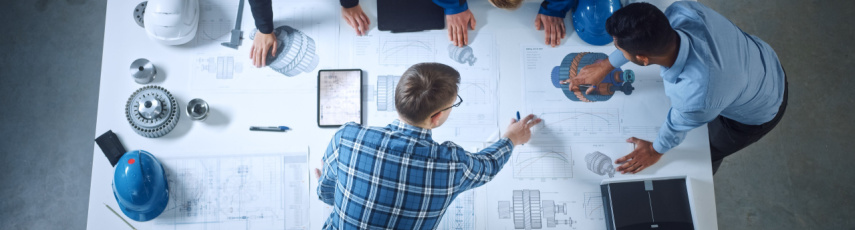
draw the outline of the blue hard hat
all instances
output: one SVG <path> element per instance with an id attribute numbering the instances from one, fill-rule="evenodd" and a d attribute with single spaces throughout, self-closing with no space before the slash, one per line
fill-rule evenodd
<path id="1" fill-rule="evenodd" d="M 167 205 L 169 199 L 168 192 L 168 186 L 164 169 L 157 159 L 150 153 L 143 150 L 135 150 L 124 154 L 116 165 L 113 183 L 113 192 L 115 197 L 122 212 L 128 217 L 137 221 L 147 221 L 156 217 L 161 214 Z"/>
<path id="2" fill-rule="evenodd" d="M 612 37 L 607 32 L 605 26 L 606 20 L 616 11 L 621 8 L 620 1 L 618 0 L 579 0 L 579 3 L 573 15 L 573 25 L 577 33 L 582 40 L 593 45 L 605 45 L 613 41 Z"/>

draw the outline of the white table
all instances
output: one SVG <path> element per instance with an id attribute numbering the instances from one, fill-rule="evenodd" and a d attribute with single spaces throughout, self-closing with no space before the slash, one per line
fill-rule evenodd
<path id="1" fill-rule="evenodd" d="M 196 53 L 214 51 L 234 55 L 237 61 L 249 62 L 248 53 L 252 40 L 245 39 L 238 51 L 219 46 L 219 41 L 178 46 L 163 46 L 148 39 L 143 28 L 138 27 L 132 19 L 131 12 L 138 1 L 109 1 L 107 8 L 101 82 L 96 130 L 96 136 L 110 130 L 117 134 L 128 150 L 144 149 L 157 155 L 207 156 L 246 152 L 261 153 L 300 151 L 310 148 L 310 167 L 319 167 L 322 154 L 336 129 L 319 129 L 316 124 L 316 87 L 284 92 L 259 92 L 225 93 L 189 90 L 189 76 L 192 59 Z M 493 33 L 498 47 L 500 72 L 499 91 L 499 113 L 508 116 L 499 116 L 500 129 L 504 130 L 507 118 L 523 107 L 520 95 L 521 69 L 520 44 L 543 44 L 543 32 L 533 30 L 533 21 L 540 3 L 530 1 L 514 12 L 493 8 L 488 2 L 473 1 L 469 4 L 479 24 L 476 33 Z M 161 86 L 169 90 L 183 107 L 192 98 L 204 98 L 213 109 L 206 121 L 191 121 L 183 112 L 176 128 L 161 138 L 147 138 L 137 135 L 126 122 L 123 110 L 129 95 L 142 86 L 134 82 L 129 75 L 128 67 L 136 58 L 148 58 L 158 67 L 158 78 L 150 84 Z M 666 156 L 660 163 L 663 168 L 674 167 L 684 168 L 691 181 L 692 199 L 697 229 L 717 229 L 713 181 L 710 169 L 706 127 L 701 127 L 689 133 L 685 142 L 670 153 L 685 155 L 671 160 Z M 95 143 L 89 203 L 88 229 L 122 229 L 127 226 L 103 205 L 107 204 L 119 211 L 111 189 L 113 169 Z M 351 28 L 338 16 L 338 1 L 327 0 L 322 3 L 331 12 L 336 12 L 339 27 L 338 36 L 343 41 L 354 35 Z M 326 216 L 313 214 L 324 213 L 325 205 L 316 199 L 311 204 L 311 229 L 320 228 Z M 248 127 L 253 125 L 289 125 L 294 131 L 284 133 L 250 132 Z M 376 32 L 376 2 L 362 1 L 363 8 L 372 20 L 372 32 Z M 569 28 L 568 34 L 561 47 L 587 45 Z M 321 64 L 318 68 L 359 68 L 359 66 L 347 66 L 344 56 L 338 60 Z M 253 25 L 248 5 L 244 9 L 243 31 L 247 39 Z M 315 82 L 315 71 L 300 79 L 292 78 L 294 82 Z M 151 222 L 131 222 L 136 228 L 147 229 Z M 311 197 L 316 197 L 315 191 L 316 181 L 311 183 Z M 338 48 L 344 53 L 348 44 L 343 42 Z"/>

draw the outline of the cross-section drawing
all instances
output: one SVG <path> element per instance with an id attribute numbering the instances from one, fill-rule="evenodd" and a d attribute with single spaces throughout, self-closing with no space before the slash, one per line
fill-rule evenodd
<path id="1" fill-rule="evenodd" d="M 513 219 L 515 229 L 543 229 L 543 219 L 546 219 L 546 227 L 553 228 L 560 224 L 573 226 L 574 221 L 569 217 L 565 220 L 556 218 L 556 214 L 566 215 L 566 203 L 560 203 L 553 200 L 541 200 L 540 190 L 524 190 L 513 190 L 512 201 L 499 201 L 498 205 L 499 219 Z"/>
<path id="2" fill-rule="evenodd" d="M 566 84 L 562 84 L 561 81 L 575 78 L 582 68 L 586 66 L 608 58 L 608 55 L 601 53 L 595 53 L 583 52 L 581 53 L 571 53 L 565 56 L 560 65 L 553 68 L 551 72 L 551 82 L 557 88 L 561 89 L 567 98 L 573 101 L 592 102 L 603 101 L 607 101 L 614 95 L 616 91 L 621 91 L 628 95 L 630 95 L 634 89 L 631 84 L 635 79 L 633 71 L 629 70 L 624 71 L 619 68 L 615 69 L 606 75 L 600 83 L 594 84 L 586 87 L 595 87 L 593 94 L 586 94 L 587 89 L 585 86 L 575 87 L 571 90 Z"/>
<path id="3" fill-rule="evenodd" d="M 273 31 L 277 38 L 278 44 L 276 51 L 275 57 L 268 54 L 266 64 L 272 69 L 287 76 L 292 77 L 301 73 L 313 71 L 317 66 L 319 61 L 316 52 L 315 40 L 300 31 L 289 26 L 279 26 Z M 250 34 L 250 39 L 254 39 L 257 29 Z"/>
<path id="4" fill-rule="evenodd" d="M 453 60 L 461 64 L 467 64 L 472 67 L 477 60 L 472 49 L 470 46 L 459 47 L 449 43 L 448 49 L 449 57 Z"/>
<path id="5" fill-rule="evenodd" d="M 596 151 L 586 155 L 585 159 L 587 167 L 589 170 L 601 176 L 607 174 L 610 178 L 614 177 L 615 169 L 611 162 L 611 158 L 604 154 L 598 151 Z"/>
<path id="6" fill-rule="evenodd" d="M 389 111 L 393 112 L 396 111 L 395 102 L 395 90 L 401 76 L 383 75 L 385 76 L 378 76 L 376 91 L 377 111 Z"/>

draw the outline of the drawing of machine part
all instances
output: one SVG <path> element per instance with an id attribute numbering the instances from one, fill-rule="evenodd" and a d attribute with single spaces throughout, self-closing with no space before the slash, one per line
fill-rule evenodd
<path id="1" fill-rule="evenodd" d="M 136 90 L 129 98 L 126 104 L 125 112 L 127 120 L 136 133 L 145 137 L 154 138 L 162 136 L 170 132 L 176 125 L 180 117 L 180 108 L 176 100 L 171 93 L 159 86 L 149 85 Z"/>
<path id="2" fill-rule="evenodd" d="M 394 76 L 389 75 L 385 76 L 378 76 L 376 97 L 377 103 L 377 111 L 389 111 L 393 112 L 396 111 L 395 100 L 395 90 L 401 76 Z"/>
<path id="3" fill-rule="evenodd" d="M 612 162 L 611 158 L 604 154 L 598 151 L 596 151 L 586 155 L 585 159 L 587 167 L 589 170 L 601 176 L 608 174 L 609 178 L 613 178 L 615 173 L 615 169 L 611 162 Z"/>
<path id="4" fill-rule="evenodd" d="M 556 214 L 558 213 L 566 215 L 566 204 L 558 204 L 552 200 L 540 200 L 540 190 L 524 190 L 513 190 L 513 201 L 499 201 L 498 204 L 499 219 L 513 219 L 515 229 L 543 229 L 543 219 L 545 218 L 547 223 L 546 227 L 553 228 L 559 224 L 572 225 L 573 221 L 569 218 L 566 220 L 556 220 Z"/>
<path id="5" fill-rule="evenodd" d="M 472 48 L 469 46 L 459 47 L 449 43 L 448 49 L 449 57 L 453 60 L 461 64 L 466 64 L 467 62 L 469 66 L 473 66 L 477 59 L 474 55 Z"/>
<path id="6" fill-rule="evenodd" d="M 634 72 L 630 70 L 623 71 L 618 67 L 605 76 L 602 82 L 592 85 L 596 88 L 592 94 L 586 94 L 587 88 L 574 87 L 572 91 L 565 84 L 561 84 L 561 81 L 575 78 L 581 69 L 586 66 L 608 58 L 608 55 L 601 53 L 594 53 L 584 52 L 582 53 L 571 53 L 565 56 L 560 65 L 553 68 L 551 74 L 551 81 L 554 87 L 561 89 L 567 98 L 573 101 L 592 102 L 603 101 L 607 101 L 614 95 L 616 91 L 622 91 L 626 95 L 630 95 L 634 89 L 631 84 L 635 79 Z"/>
<path id="7" fill-rule="evenodd" d="M 304 33 L 289 26 L 279 26 L 272 31 L 278 39 L 278 45 L 275 57 L 268 53 L 266 64 L 272 69 L 287 76 L 292 77 L 301 73 L 313 71 L 318 65 L 319 60 L 316 54 L 316 46 L 314 40 Z M 257 29 L 250 33 L 250 39 L 254 40 Z"/>

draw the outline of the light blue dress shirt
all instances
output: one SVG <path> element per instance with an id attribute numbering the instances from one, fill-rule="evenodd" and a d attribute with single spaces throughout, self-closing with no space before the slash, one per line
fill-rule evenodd
<path id="1" fill-rule="evenodd" d="M 680 144 L 688 131 L 712 121 L 719 115 L 747 125 L 759 125 L 769 121 L 775 117 L 782 102 L 785 85 L 785 76 L 777 55 L 771 47 L 760 39 L 744 32 L 726 18 L 709 8 L 697 2 L 675 2 L 665 10 L 665 14 L 680 37 L 680 45 L 676 61 L 670 68 L 662 67 L 660 74 L 664 81 L 665 94 L 671 99 L 671 107 L 666 120 L 660 129 L 653 146 L 657 152 L 664 153 Z M 618 49 L 609 56 L 610 63 L 617 68 L 629 62 Z"/>

